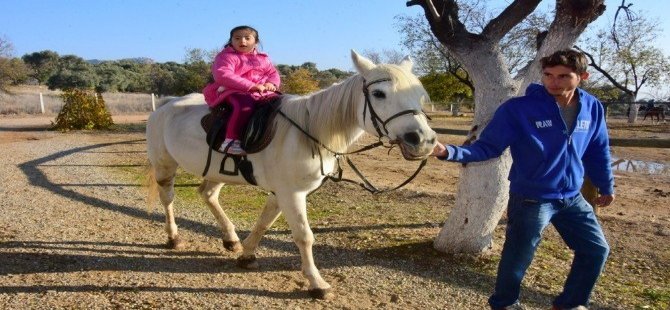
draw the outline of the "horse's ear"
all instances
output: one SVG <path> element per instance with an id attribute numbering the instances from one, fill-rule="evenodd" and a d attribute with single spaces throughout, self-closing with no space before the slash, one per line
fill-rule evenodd
<path id="1" fill-rule="evenodd" d="M 413 62 L 409 55 L 407 56 L 405 56 L 400 63 L 399 66 L 405 69 L 406 70 L 411 72 L 413 67 Z"/>
<path id="2" fill-rule="evenodd" d="M 359 73 L 364 74 L 369 71 L 373 69 L 375 65 L 373 62 L 357 53 L 352 49 L 351 52 L 351 56 L 354 64 L 356 68 Z"/>

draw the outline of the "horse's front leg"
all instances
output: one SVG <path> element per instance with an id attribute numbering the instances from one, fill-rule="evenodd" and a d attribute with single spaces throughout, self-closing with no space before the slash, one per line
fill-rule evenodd
<path id="1" fill-rule="evenodd" d="M 230 251 L 237 252 L 241 251 L 242 247 L 235 231 L 235 226 L 226 215 L 220 205 L 218 200 L 221 187 L 225 184 L 221 183 L 218 183 L 206 180 L 203 181 L 198 190 L 198 191 L 215 217 L 222 231 L 224 248 Z"/>
<path id="2" fill-rule="evenodd" d="M 300 250 L 302 271 L 310 283 L 309 290 L 310 295 L 314 298 L 325 299 L 331 299 L 334 295 L 329 284 L 322 278 L 314 263 L 312 251 L 312 246 L 314 242 L 314 237 L 309 225 L 306 213 L 306 195 L 302 193 L 293 193 L 287 194 L 276 193 L 280 209 L 284 214 L 286 220 L 291 230 L 294 241 Z"/>
<path id="3" fill-rule="evenodd" d="M 243 253 L 238 259 L 238 265 L 243 268 L 248 269 L 257 269 L 258 265 L 256 261 L 256 251 L 261 239 L 266 231 L 269 229 L 279 216 L 281 212 L 278 207 L 276 196 L 272 193 L 268 198 L 261 214 L 254 226 L 250 234 L 246 237 L 242 243 L 243 249 Z"/>

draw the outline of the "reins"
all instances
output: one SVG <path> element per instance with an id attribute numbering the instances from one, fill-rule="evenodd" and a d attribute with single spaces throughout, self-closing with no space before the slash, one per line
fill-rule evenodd
<path id="1" fill-rule="evenodd" d="M 423 111 L 411 110 L 405 110 L 395 114 L 390 117 L 385 121 L 380 118 L 373 108 L 369 96 L 368 87 L 373 84 L 392 80 L 388 78 L 375 80 L 369 83 L 363 82 L 363 91 L 365 99 L 365 104 L 363 114 L 363 121 L 365 122 L 366 111 L 369 107 L 370 113 L 370 118 L 374 127 L 378 134 L 378 141 L 351 152 L 339 152 L 331 149 L 309 133 L 298 124 L 279 109 L 277 112 L 307 137 L 320 147 L 333 154 L 336 159 L 337 165 L 337 172 L 326 175 L 323 170 L 323 158 L 320 149 L 318 152 L 320 163 L 321 174 L 327 179 L 336 182 L 342 181 L 356 184 L 373 194 L 377 194 L 395 190 L 401 188 L 413 180 L 427 163 L 427 159 L 423 159 L 416 171 L 412 175 L 399 185 L 393 188 L 379 189 L 372 184 L 360 171 L 347 156 L 346 162 L 362 181 L 361 183 L 354 180 L 344 178 L 341 162 L 342 158 L 348 155 L 360 153 L 380 146 L 384 146 L 383 138 L 390 139 L 386 125 L 392 120 L 400 116 L 407 114 L 417 115 L 424 114 Z M 388 146 L 389 152 L 394 146 Z"/>

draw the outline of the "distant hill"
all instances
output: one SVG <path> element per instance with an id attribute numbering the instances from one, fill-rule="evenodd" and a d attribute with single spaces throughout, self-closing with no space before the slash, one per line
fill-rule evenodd
<path id="1" fill-rule="evenodd" d="M 153 59 L 145 57 L 139 57 L 135 58 L 129 58 L 117 60 L 113 60 L 116 61 L 128 61 L 137 63 L 142 64 L 152 64 L 156 62 Z M 108 60 L 90 59 L 85 62 L 95 65 L 105 62 L 110 61 Z"/>

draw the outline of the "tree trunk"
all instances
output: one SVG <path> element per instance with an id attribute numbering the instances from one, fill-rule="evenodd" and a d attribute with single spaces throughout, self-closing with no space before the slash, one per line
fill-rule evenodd
<path id="1" fill-rule="evenodd" d="M 637 122 L 638 114 L 640 108 L 640 104 L 631 104 L 629 105 L 628 118 L 628 122 L 629 124 L 633 124 Z M 630 96 L 629 99 L 631 103 L 636 101 L 636 97 L 634 96 Z"/>
<path id="2" fill-rule="evenodd" d="M 509 182 L 507 181 L 511 160 L 508 150 L 500 158 L 478 163 L 470 163 L 461 171 L 459 180 L 456 204 L 434 242 L 434 247 L 439 251 L 451 253 L 476 253 L 483 252 L 491 248 L 493 231 L 504 211 L 508 197 Z M 501 103 L 517 94 L 517 87 L 511 78 L 498 52 L 494 51 L 484 52 L 477 50 L 470 53 L 460 62 L 466 65 L 475 85 L 479 85 L 475 94 L 476 109 L 473 124 L 478 127 L 476 135 L 486 126 Z"/>
<path id="3" fill-rule="evenodd" d="M 498 44 L 505 34 L 535 9 L 540 1 L 530 0 L 515 0 L 498 16 L 490 21 L 480 34 L 469 33 L 459 17 L 457 0 L 410 0 L 406 4 L 422 6 L 434 34 L 448 49 L 469 74 L 476 88 L 475 95 L 476 110 L 473 124 L 481 131 L 488 123 L 496 110 L 502 102 L 524 90 L 527 85 L 541 76 L 539 58 L 560 49 L 569 48 L 589 24 L 605 11 L 604 0 L 556 0 L 556 15 L 546 37 L 538 50 L 537 57 L 520 73 L 516 80 L 512 79 L 504 63 Z M 500 158 L 478 163 L 470 163 L 461 172 L 458 188 L 456 204 L 436 239 L 433 246 L 438 250 L 453 253 L 462 252 L 479 253 L 491 248 L 492 234 L 506 206 L 509 186 L 507 178 L 511 164 L 511 159 L 507 150 Z"/>

